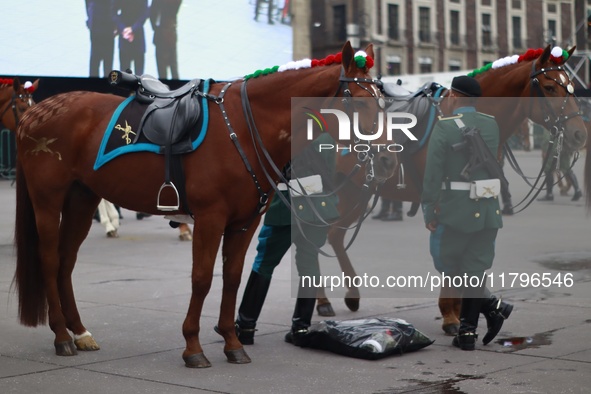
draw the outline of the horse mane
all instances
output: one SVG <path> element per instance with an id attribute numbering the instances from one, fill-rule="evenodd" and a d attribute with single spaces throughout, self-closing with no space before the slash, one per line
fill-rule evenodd
<path id="1" fill-rule="evenodd" d="M 258 70 L 250 74 L 244 75 L 244 80 L 246 80 L 280 72 L 325 66 L 342 63 L 342 52 L 329 55 L 322 59 L 304 59 L 296 61 L 292 61 L 280 66 L 277 65 L 272 67 Z M 355 53 L 354 57 L 357 67 L 361 68 L 365 68 L 365 73 L 374 66 L 374 61 L 372 57 L 367 55 L 365 52 L 360 50 Z"/>
<path id="2" fill-rule="evenodd" d="M 475 77 L 484 73 L 490 70 L 495 70 L 502 69 L 505 71 L 504 67 L 513 66 L 524 62 L 536 60 L 543 54 L 545 50 L 544 48 L 533 49 L 529 48 L 525 53 L 518 55 L 507 56 L 496 60 L 483 66 L 483 67 L 476 69 L 466 75 L 471 77 Z M 554 47 L 551 52 L 550 61 L 558 65 L 564 64 L 568 59 L 569 55 L 567 51 L 559 47 Z"/>

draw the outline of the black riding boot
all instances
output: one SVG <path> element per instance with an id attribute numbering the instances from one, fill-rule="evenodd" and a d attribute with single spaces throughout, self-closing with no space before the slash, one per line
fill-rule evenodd
<path id="1" fill-rule="evenodd" d="M 263 306 L 272 278 L 268 278 L 252 270 L 246 285 L 241 304 L 239 308 L 236 324 L 238 333 L 238 338 L 243 345 L 250 345 L 254 344 L 254 336 L 256 324 Z"/>
<path id="2" fill-rule="evenodd" d="M 462 301 L 460 317 L 460 326 L 458 334 L 452 341 L 453 346 L 458 347 L 463 350 L 474 350 L 477 337 L 476 329 L 478 324 L 478 320 L 483 299 L 481 298 L 462 298 Z"/>
<path id="3" fill-rule="evenodd" d="M 553 201 L 554 199 L 552 190 L 554 185 L 554 180 L 552 171 L 544 173 L 546 174 L 545 175 L 546 195 L 543 197 L 536 199 L 539 201 Z"/>
<path id="4" fill-rule="evenodd" d="M 579 184 L 577 179 L 572 169 L 569 169 L 565 174 L 565 176 L 571 183 L 574 189 L 574 194 L 571 200 L 572 201 L 577 201 L 582 197 L 582 193 L 579 187 Z"/>
<path id="5" fill-rule="evenodd" d="M 372 216 L 372 219 L 382 219 L 389 215 L 391 208 L 392 204 L 392 200 L 388 200 L 382 197 L 381 200 L 381 206 L 380 210 L 377 214 Z"/>
<path id="6" fill-rule="evenodd" d="M 499 298 L 493 295 L 491 295 L 483 300 L 480 311 L 484 314 L 487 322 L 487 332 L 483 338 L 483 344 L 487 344 L 494 339 L 501 329 L 505 319 L 507 319 L 513 310 L 513 305 L 504 302 Z M 487 295 L 491 293 L 487 291 Z"/>
<path id="7" fill-rule="evenodd" d="M 296 302 L 292 319 L 292 326 L 290 332 L 287 333 L 285 337 L 285 342 L 292 343 L 297 346 L 306 347 L 306 342 L 305 337 L 311 324 L 311 320 L 313 315 L 316 299 L 314 297 L 316 289 L 302 288 L 301 286 L 298 290 L 298 297 Z"/>

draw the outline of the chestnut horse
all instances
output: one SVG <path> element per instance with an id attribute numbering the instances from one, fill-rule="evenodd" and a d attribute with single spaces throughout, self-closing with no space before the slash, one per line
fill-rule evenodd
<path id="1" fill-rule="evenodd" d="M 183 156 L 187 204 L 195 219 L 195 230 L 192 247 L 192 297 L 182 329 L 187 345 L 182 355 L 187 367 L 210 367 L 199 340 L 200 320 L 203 304 L 211 286 L 216 255 L 221 244 L 223 260 L 223 288 L 218 328 L 225 341 L 224 352 L 230 363 L 246 363 L 250 361 L 236 335 L 234 321 L 236 298 L 246 253 L 263 211 L 279 177 L 272 172 L 274 168 L 281 168 L 289 161 L 292 151 L 302 150 L 308 142 L 304 130 L 291 131 L 291 97 L 326 97 L 345 96 L 381 99 L 381 93 L 368 73 L 373 63 L 373 46 L 355 53 L 348 41 L 339 54 L 320 60 L 306 60 L 256 72 L 231 83 L 211 82 L 209 92 L 198 92 L 209 110 L 209 132 L 199 148 Z M 190 213 L 182 210 L 163 212 L 155 206 L 163 178 L 153 174 L 164 174 L 165 160 L 163 156 L 148 152 L 127 153 L 93 169 L 104 132 L 114 112 L 124 100 L 119 96 L 90 92 L 71 92 L 54 96 L 40 103 L 25 114 L 17 132 L 17 202 L 15 235 L 17 263 L 15 281 L 18 293 L 20 322 L 28 327 L 48 323 L 55 335 L 54 345 L 57 355 L 68 356 L 77 354 L 77 350 L 96 350 L 100 347 L 82 322 L 75 301 L 72 282 L 72 273 L 80 246 L 88 234 L 94 212 L 101 198 L 135 211 L 157 215 Z M 396 164 L 396 156 L 376 153 L 374 162 L 376 179 L 384 180 L 393 175 Z"/>
<path id="2" fill-rule="evenodd" d="M 0 78 L 0 123 L 10 130 L 15 131 L 20 120 L 27 109 L 35 104 L 32 97 L 32 93 L 38 88 L 39 80 L 32 83 L 21 84 L 18 77 L 12 78 Z"/>
<path id="3" fill-rule="evenodd" d="M 532 50 L 521 56 L 518 63 L 509 64 L 499 67 L 487 67 L 474 71 L 474 76 L 480 83 L 484 97 L 511 97 L 517 98 L 536 97 L 554 99 L 544 101 L 553 107 L 551 109 L 534 99 L 508 100 L 482 100 L 486 107 L 479 109 L 485 113 L 495 115 L 501 131 L 500 148 L 528 117 L 534 121 L 549 128 L 555 126 L 564 132 L 564 143 L 568 149 L 578 150 L 584 143 L 587 135 L 585 126 L 579 113 L 578 103 L 572 95 L 574 88 L 562 64 L 565 60 L 553 58 L 549 45 L 546 49 Z M 358 203 L 359 185 L 352 182 L 339 193 L 339 211 L 346 214 L 340 222 L 331 227 L 328 238 L 345 276 L 355 277 L 356 273 L 345 248 L 345 235 L 350 227 L 365 211 L 365 207 Z M 397 176 L 389 179 L 382 188 L 381 195 L 391 200 L 408 201 L 419 204 L 427 153 L 426 142 L 422 149 L 408 157 L 402 152 L 402 162 L 407 169 L 405 179 L 407 187 L 403 189 L 396 187 L 400 181 Z M 457 309 L 459 304 L 444 289 L 439 301 L 444 319 L 443 326 L 459 323 L 446 305 L 454 304 Z M 359 308 L 359 290 L 353 287 L 348 289 L 345 298 L 345 303 L 350 310 L 355 311 Z M 346 175 L 354 163 L 352 157 L 338 156 L 337 170 Z M 445 110 L 445 90 L 439 103 L 443 113 L 446 117 L 450 112 Z M 587 154 L 587 179 L 591 176 L 591 160 Z M 321 290 L 318 297 L 319 303 L 328 303 L 328 300 Z M 591 182 L 587 181 L 587 202 L 591 201 Z M 553 112 L 556 116 L 553 120 L 558 123 L 548 125 L 548 115 Z M 569 58 L 575 48 L 573 48 L 563 56 Z M 427 122 L 423 122 L 422 127 L 426 126 Z"/>

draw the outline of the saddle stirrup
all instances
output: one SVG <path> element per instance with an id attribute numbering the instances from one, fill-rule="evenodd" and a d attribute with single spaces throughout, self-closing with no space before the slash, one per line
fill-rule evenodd
<path id="1" fill-rule="evenodd" d="M 180 200 L 178 191 L 174 184 L 171 182 L 164 182 L 160 188 L 158 193 L 157 200 L 157 209 L 161 211 L 166 211 L 166 212 L 179 210 L 180 204 Z M 168 188 L 172 188 L 176 196 L 176 205 L 161 205 L 160 202 L 160 197 L 163 191 L 164 190 Z"/>

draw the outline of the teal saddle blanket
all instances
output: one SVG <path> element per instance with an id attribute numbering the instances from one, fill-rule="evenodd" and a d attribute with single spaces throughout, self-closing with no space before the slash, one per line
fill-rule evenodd
<path id="1" fill-rule="evenodd" d="M 164 154 L 163 147 L 148 140 L 139 129 L 141 120 L 149 105 L 135 100 L 133 95 L 123 101 L 115 110 L 105 130 L 97 155 L 94 166 L 94 170 L 96 170 L 113 159 L 124 154 L 136 152 L 150 152 L 158 154 Z M 195 127 L 188 131 L 186 144 L 189 151 L 193 151 L 197 149 L 203 141 L 206 135 L 209 117 L 207 98 L 203 97 L 195 97 L 194 100 L 199 100 L 201 113 Z M 209 89 L 209 80 L 205 80 L 201 91 L 207 93 Z"/>

